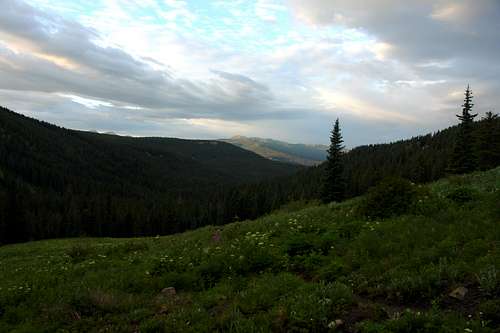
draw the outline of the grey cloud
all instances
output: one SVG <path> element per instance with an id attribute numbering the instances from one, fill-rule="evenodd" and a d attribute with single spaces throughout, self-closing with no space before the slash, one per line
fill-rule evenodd
<path id="1" fill-rule="evenodd" d="M 485 60 L 491 60 L 500 54 L 500 37 L 498 33 L 500 29 L 500 2 L 493 0 L 484 0 L 480 1 L 472 0 L 443 0 L 433 1 L 429 0 L 413 1 L 386 0 L 378 1 L 342 0 L 312 0 L 308 1 L 288 0 L 299 16 L 317 24 L 338 24 L 361 29 L 396 47 L 396 54 L 408 60 L 420 62 L 465 57 L 473 57 Z"/>
<path id="2" fill-rule="evenodd" d="M 479 112 L 497 107 L 500 101 L 496 92 L 500 91 L 500 42 L 500 2 L 496 0 L 419 0 L 411 1 L 389 0 L 372 1 L 356 0 L 289 0 L 289 3 L 299 18 L 316 25 L 338 25 L 356 29 L 392 46 L 385 61 L 370 60 L 364 64 L 356 63 L 333 64 L 332 68 L 343 68 L 352 67 L 352 72 L 375 81 L 384 81 L 388 90 L 385 95 L 387 99 L 393 99 L 395 92 L 412 94 L 420 89 L 425 91 L 434 99 L 429 101 L 409 100 L 415 105 L 407 107 L 417 113 L 419 107 L 439 109 L 429 120 L 444 126 L 455 121 L 454 116 L 462 98 L 461 94 L 450 96 L 451 92 L 462 91 L 469 82 L 477 93 L 476 106 Z M 391 92 L 400 82 L 414 80 L 421 83 L 433 81 L 444 83 L 406 90 L 402 89 Z M 399 64 L 407 70 L 398 70 L 394 64 Z M 400 103 L 398 107 L 404 107 L 406 103 Z M 370 97 L 367 92 L 363 96 Z M 390 107 L 390 103 L 384 103 Z"/>
<path id="3" fill-rule="evenodd" d="M 253 87 L 258 90 L 266 92 L 270 90 L 265 86 L 245 76 L 237 74 L 230 73 L 222 71 L 212 70 L 213 73 L 216 74 L 222 78 L 231 81 L 239 82 L 240 83 Z"/>
<path id="4" fill-rule="evenodd" d="M 295 111 L 280 107 L 267 87 L 245 76 L 226 72 L 214 71 L 216 75 L 213 79 L 203 82 L 176 78 L 172 71 L 155 70 L 148 63 L 151 59 L 137 59 L 119 49 L 110 47 L 102 47 L 94 42 L 100 37 L 94 30 L 56 16 L 47 14 L 20 1 L 0 0 L 2 9 L 0 13 L 0 37 L 14 43 L 25 43 L 36 52 L 45 55 L 62 58 L 77 66 L 77 68 L 65 68 L 30 53 L 17 54 L 0 45 L 0 73 L 2 77 L 0 89 L 10 89 L 68 93 L 115 103 L 138 106 L 143 108 L 144 117 L 173 118 L 208 118 L 233 120 L 284 117 L 296 117 Z"/>

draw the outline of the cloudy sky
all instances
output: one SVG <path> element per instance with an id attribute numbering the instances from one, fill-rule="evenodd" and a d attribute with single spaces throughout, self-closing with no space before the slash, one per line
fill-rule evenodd
<path id="1" fill-rule="evenodd" d="M 240 135 L 267 137 L 305 143 L 326 143 L 332 123 L 336 117 L 340 118 L 347 146 L 388 141 L 434 131 L 455 123 L 466 85 L 470 83 L 475 95 L 476 111 L 481 114 L 490 110 L 498 112 L 500 107 L 500 0 L 188 0 L 0 0 L 0 105 L 33 117 L 67 127 L 139 136 L 161 136 L 191 138 L 219 138 Z"/>

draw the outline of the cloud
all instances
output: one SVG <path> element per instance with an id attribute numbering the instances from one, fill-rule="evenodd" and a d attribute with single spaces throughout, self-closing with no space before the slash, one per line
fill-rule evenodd
<path id="1" fill-rule="evenodd" d="M 134 57 L 118 48 L 99 45 L 97 32 L 78 23 L 45 13 L 21 2 L 12 1 L 5 4 L 0 15 L 0 36 L 5 41 L 0 50 L 0 72 L 3 77 L 0 88 L 70 94 L 81 100 L 95 100 L 90 105 L 117 105 L 124 104 L 143 108 L 145 117 L 152 115 L 156 118 L 200 118 L 233 120 L 244 119 L 263 119 L 276 116 L 289 117 L 292 112 L 274 104 L 273 97 L 268 88 L 252 79 L 243 75 L 220 71 L 213 71 L 213 76 L 205 80 L 194 80 L 178 78 L 173 70 L 156 69 L 157 62 Z M 176 2 L 171 2 L 178 9 L 185 8 Z"/>
<path id="2" fill-rule="evenodd" d="M 458 107 L 461 96 L 449 101 L 448 97 L 450 92 L 462 90 L 469 82 L 477 93 L 478 101 L 477 107 L 484 108 L 498 105 L 499 100 L 491 92 L 500 89 L 500 65 L 495 59 L 500 58 L 500 3 L 495 0 L 476 1 L 472 0 L 404 1 L 392 0 L 370 1 L 335 0 L 311 0 L 307 1 L 289 0 L 288 2 L 298 20 L 321 29 L 336 28 L 353 29 L 362 34 L 373 43 L 368 49 L 376 56 L 362 64 L 358 63 L 353 66 L 353 73 L 364 75 L 363 86 L 378 85 L 385 98 L 392 99 L 401 94 L 414 105 L 409 105 L 401 101 L 391 107 L 389 103 L 385 102 L 385 109 L 399 106 L 401 112 L 410 113 L 422 119 L 437 120 L 436 115 Z M 420 109 L 419 104 L 425 101 L 427 111 Z M 365 91 L 361 96 L 370 101 L 370 95 Z M 449 117 L 447 121 L 441 120 L 440 124 L 450 123 L 454 118 Z M 378 107 L 370 102 L 369 106 Z"/>
<path id="3" fill-rule="evenodd" d="M 122 134 L 217 138 L 237 134 L 271 137 L 292 141 L 327 143 L 332 120 L 340 116 L 348 146 L 390 140 L 439 129 L 455 122 L 456 110 L 461 103 L 463 88 L 470 82 L 476 97 L 476 111 L 482 113 L 498 105 L 500 66 L 494 59 L 500 57 L 499 26 L 499 5 L 497 1 L 447 0 L 398 1 L 322 0 L 189 1 L 117 0 L 76 1 L 52 0 L 0 0 L 0 103 L 18 111 L 69 127 L 117 132 Z"/>
<path id="4" fill-rule="evenodd" d="M 395 55 L 409 61 L 423 62 L 428 61 L 437 61 L 454 57 L 473 57 L 477 59 L 491 59 L 492 54 L 500 54 L 500 46 L 498 32 L 500 28 L 500 3 L 495 0 L 476 1 L 472 0 L 438 0 L 407 1 L 391 0 L 369 1 L 333 0 L 313 0 L 307 1 L 289 0 L 292 7 L 299 18 L 312 24 L 321 25 L 341 25 L 361 30 L 392 46 Z"/>

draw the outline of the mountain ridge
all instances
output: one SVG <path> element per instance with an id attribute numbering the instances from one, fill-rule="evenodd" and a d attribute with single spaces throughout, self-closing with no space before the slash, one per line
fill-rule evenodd
<path id="1" fill-rule="evenodd" d="M 227 142 L 256 153 L 271 160 L 297 164 L 307 166 L 312 166 L 320 164 L 326 159 L 328 145 L 312 144 L 290 143 L 270 138 L 248 137 L 240 135 L 236 135 L 228 139 L 220 139 L 220 141 Z"/>

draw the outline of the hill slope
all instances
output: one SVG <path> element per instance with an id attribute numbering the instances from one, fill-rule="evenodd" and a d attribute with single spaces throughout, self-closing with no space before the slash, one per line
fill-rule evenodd
<path id="1" fill-rule="evenodd" d="M 346 194 L 348 198 L 363 194 L 371 187 L 386 177 L 395 176 L 400 176 L 417 183 L 424 183 L 434 181 L 446 176 L 448 167 L 458 134 L 458 126 L 453 126 L 434 133 L 388 143 L 359 146 L 348 151 L 344 156 L 344 177 L 346 181 Z M 277 182 L 280 182 L 280 190 L 285 198 L 296 200 L 311 200 L 318 199 L 324 172 L 324 164 L 308 168 Z M 489 145 L 496 148 L 491 149 L 493 153 L 490 166 L 482 166 L 483 170 L 495 167 L 500 165 L 500 117 L 491 124 L 486 124 L 483 120 L 474 123 L 474 135 L 477 146 L 482 142 L 481 136 L 485 130 L 494 132 L 497 134 L 488 139 Z M 270 188 L 268 193 L 262 195 L 272 195 L 274 189 Z M 477 151 L 482 150 L 479 145 Z"/>
<path id="2" fill-rule="evenodd" d="M 231 209 L 229 199 L 233 187 L 288 175 L 300 170 L 300 166 L 271 161 L 256 154 L 224 142 L 201 140 L 184 140 L 168 138 L 136 138 L 69 130 L 23 116 L 2 108 L 0 112 L 0 243 L 13 242 L 37 239 L 83 235 L 104 236 L 124 236 L 173 233 L 202 225 L 225 223 L 236 215 Z"/>
<path id="3" fill-rule="evenodd" d="M 255 153 L 272 160 L 309 166 L 320 164 L 326 159 L 326 151 L 328 147 L 324 145 L 291 144 L 286 142 L 270 139 L 257 138 L 253 137 L 236 136 L 229 139 L 223 139 L 222 141 L 230 143 Z"/>
<path id="4" fill-rule="evenodd" d="M 51 184 L 86 181 L 95 182 L 101 185 L 111 183 L 134 187 L 142 191 L 154 189 L 164 192 L 180 189 L 188 189 L 194 186 L 228 183 L 254 182 L 260 180 L 289 174 L 299 169 L 295 166 L 269 161 L 256 154 L 219 141 L 195 140 L 185 140 L 169 138 L 136 138 L 69 130 L 22 116 L 5 109 L 0 109 L 0 166 L 5 172 L 9 172 L 34 185 L 46 186 L 49 177 Z"/>
<path id="5" fill-rule="evenodd" d="M 136 239 L 75 239 L 44 241 L 0 247 L 0 332 L 50 332 L 54 331 L 89 332 L 109 331 L 126 332 L 303 331 L 386 332 L 496 332 L 500 324 L 500 250 L 500 228 L 500 167 L 491 171 L 446 179 L 424 187 L 413 187 L 417 192 L 406 214 L 380 220 L 368 220 L 359 215 L 359 209 L 367 199 L 360 198 L 336 205 L 312 207 L 292 212 L 282 211 L 255 221 L 235 223 L 220 228 L 208 227 L 174 236 Z"/>

